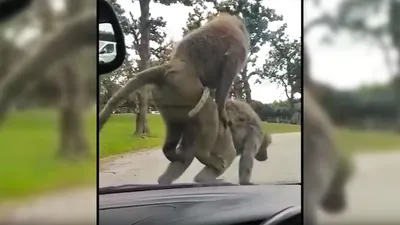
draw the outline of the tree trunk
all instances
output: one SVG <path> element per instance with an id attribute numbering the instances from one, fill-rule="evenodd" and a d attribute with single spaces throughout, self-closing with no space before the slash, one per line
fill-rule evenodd
<path id="1" fill-rule="evenodd" d="M 390 31 L 392 36 L 392 40 L 395 47 L 397 51 L 398 55 L 400 55 L 400 27 L 398 26 L 398 22 L 400 19 L 400 2 L 396 1 L 390 1 L 390 16 L 389 14 Z M 396 73 L 393 84 L 394 91 L 395 97 L 395 103 L 399 103 L 400 101 L 400 72 L 397 68 L 398 71 Z M 396 116 L 397 114 L 396 123 L 396 128 L 400 133 L 400 104 L 396 104 Z M 399 56 L 398 63 L 398 67 L 399 68 L 400 68 L 400 58 Z"/>
<path id="2" fill-rule="evenodd" d="M 60 139 L 58 153 L 59 156 L 65 159 L 69 159 L 76 160 L 90 155 L 89 145 L 84 131 L 84 123 L 83 118 L 84 114 L 83 105 L 85 99 L 84 84 L 81 77 L 73 67 L 75 60 L 71 59 L 68 59 L 63 66 L 59 84 L 60 88 L 61 96 L 60 123 Z M 66 17 L 77 15 L 82 9 L 82 4 L 78 1 L 70 1 L 67 5 L 67 13 Z"/>
<path id="3" fill-rule="evenodd" d="M 293 117 L 295 113 L 295 108 L 294 99 L 292 98 L 287 100 L 289 101 L 289 106 L 291 108 L 289 108 L 291 115 L 291 117 Z"/>
<path id="4" fill-rule="evenodd" d="M 247 80 L 244 82 L 244 89 L 246 97 L 246 102 L 249 103 L 252 101 L 251 93 L 251 89 L 249 84 Z"/>
<path id="5" fill-rule="evenodd" d="M 393 85 L 395 97 L 396 107 L 396 127 L 397 132 L 399 132 L 400 134 L 400 72 L 398 72 L 394 80 Z M 399 52 L 398 50 L 399 54 L 400 54 L 400 49 Z M 399 64 L 400 66 L 400 61 Z"/>
<path id="6" fill-rule="evenodd" d="M 250 103 L 252 100 L 251 94 L 251 90 L 250 86 L 248 82 L 248 78 L 247 74 L 248 70 L 246 65 L 243 70 L 240 74 L 239 76 L 241 76 L 241 86 L 240 84 L 241 89 L 240 93 L 242 94 L 243 92 L 245 95 L 245 99 L 247 103 Z"/>
<path id="7" fill-rule="evenodd" d="M 74 71 L 69 63 L 64 66 L 64 70 L 60 78 L 60 87 L 62 96 L 60 114 L 60 138 L 58 154 L 61 157 L 65 159 L 78 159 L 90 155 L 88 143 L 84 133 L 83 112 L 83 106 L 81 100 L 83 99 L 83 95 L 82 85 L 79 78 L 79 74 Z"/>
<path id="8" fill-rule="evenodd" d="M 146 117 L 148 111 L 147 102 L 147 93 L 146 96 L 143 96 L 142 93 L 138 93 L 138 107 L 139 109 L 136 115 L 135 121 L 136 123 L 136 129 L 134 133 L 135 135 L 139 136 L 143 136 L 148 135 L 150 131 L 148 127 L 147 119 L 147 115 Z"/>
<path id="9" fill-rule="evenodd" d="M 236 77 L 233 83 L 233 86 L 231 87 L 232 91 L 232 95 L 236 98 L 234 99 L 243 99 L 242 96 L 242 83 L 240 79 L 240 75 Z"/>
<path id="10" fill-rule="evenodd" d="M 140 32 L 141 36 L 140 40 L 139 53 L 140 58 L 139 67 L 140 71 L 144 70 L 148 67 L 150 56 L 149 41 L 150 37 L 149 22 L 149 8 L 150 0 L 140 0 L 141 17 L 139 18 L 140 22 Z M 136 135 L 142 136 L 149 133 L 149 129 L 147 125 L 148 100 L 148 94 L 147 87 L 143 87 L 139 92 L 139 111 L 136 117 L 136 129 L 134 133 Z"/>

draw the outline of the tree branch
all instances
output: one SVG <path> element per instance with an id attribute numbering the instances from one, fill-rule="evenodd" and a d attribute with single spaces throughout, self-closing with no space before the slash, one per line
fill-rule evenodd
<path id="1" fill-rule="evenodd" d="M 97 17 L 95 11 L 90 10 L 90 11 L 81 13 L 82 15 L 76 17 L 62 27 L 51 33 L 44 41 L 42 45 L 11 70 L 0 82 L 0 124 L 4 118 L 6 113 L 16 98 L 30 85 L 44 76 L 49 66 L 82 48 L 82 47 L 96 44 L 97 34 Z"/>
<path id="2" fill-rule="evenodd" d="M 131 30 L 131 34 L 132 34 L 134 39 L 134 43 L 133 44 L 135 49 L 138 49 L 140 45 L 139 31 L 137 29 L 137 31 L 131 27 L 130 32 Z M 136 21 L 135 20 L 134 16 L 133 16 L 132 12 L 129 12 L 132 22 Z"/>

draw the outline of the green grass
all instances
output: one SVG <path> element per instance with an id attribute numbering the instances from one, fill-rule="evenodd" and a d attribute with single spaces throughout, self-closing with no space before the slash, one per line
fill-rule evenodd
<path id="1" fill-rule="evenodd" d="M 148 115 L 148 121 L 151 132 L 150 137 L 141 138 L 134 135 L 133 134 L 135 126 L 135 116 L 132 114 L 117 114 L 112 116 L 103 129 L 100 135 L 100 157 L 104 157 L 112 155 L 124 153 L 129 151 L 156 147 L 162 145 L 165 134 L 164 133 L 164 125 L 160 116 L 158 115 Z M 341 149 L 347 154 L 362 152 L 370 152 L 383 151 L 400 150 L 400 135 L 392 132 L 351 130 L 344 128 L 338 128 L 336 131 L 336 138 L 339 148 Z M 301 127 L 297 125 L 272 123 L 263 123 L 263 129 L 271 133 L 301 132 Z"/>
<path id="2" fill-rule="evenodd" d="M 85 184 L 94 184 L 96 180 L 95 139 L 96 135 L 94 111 L 88 112 L 85 117 L 85 125 L 86 133 L 92 147 L 93 158 L 77 164 L 71 164 L 56 159 L 55 156 L 58 145 L 58 111 L 44 110 L 31 110 L 11 114 L 0 128 L 0 199 L 4 200 L 28 196 L 47 191 L 70 186 Z M 131 114 L 120 114 L 112 116 L 100 134 L 100 158 L 133 150 L 157 147 L 162 144 L 164 136 L 164 125 L 159 115 L 148 115 L 148 120 L 151 131 L 150 137 L 142 138 L 132 135 L 135 125 L 135 117 Z M 400 135 L 395 133 L 378 131 L 358 131 L 343 128 L 335 130 L 340 149 L 349 154 L 360 152 L 374 152 L 400 149 Z M 300 126 L 286 124 L 264 123 L 262 128 L 271 133 L 300 132 Z"/>
<path id="3" fill-rule="evenodd" d="M 375 131 L 367 130 L 363 131 L 359 130 L 354 130 L 343 128 L 338 128 L 335 133 L 338 146 L 345 154 L 350 154 L 363 152 L 364 153 L 382 151 L 391 151 L 400 150 L 400 134 L 392 132 Z"/>
<path id="4" fill-rule="evenodd" d="M 95 112 L 88 112 L 85 116 L 85 125 L 86 133 L 91 145 L 93 157 L 77 164 L 72 164 L 56 159 L 56 155 L 58 139 L 58 114 L 56 110 L 30 110 L 28 111 L 12 113 L 0 128 L 0 144 L 1 148 L 0 155 L 0 199 L 13 199 L 25 197 L 51 190 L 83 184 L 95 184 L 96 178 L 96 159 L 95 155 L 96 133 L 96 125 Z"/>
<path id="5" fill-rule="evenodd" d="M 165 128 L 160 115 L 148 114 L 148 121 L 151 133 L 149 137 L 141 138 L 134 135 L 133 134 L 135 126 L 135 116 L 132 114 L 115 114 L 117 115 L 112 115 L 100 134 L 100 157 L 104 157 L 112 155 L 124 153 L 129 151 L 156 147 L 162 145 L 165 134 Z M 263 128 L 270 133 L 300 132 L 300 126 L 288 124 L 263 123 Z"/>
<path id="6" fill-rule="evenodd" d="M 263 129 L 264 130 L 270 133 L 284 133 L 297 132 L 301 132 L 301 126 L 297 125 L 289 124 L 271 123 L 267 123 L 265 121 L 262 125 Z"/>

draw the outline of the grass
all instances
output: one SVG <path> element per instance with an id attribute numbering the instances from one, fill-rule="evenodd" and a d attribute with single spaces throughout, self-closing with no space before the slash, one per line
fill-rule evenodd
<path id="1" fill-rule="evenodd" d="M 297 132 L 301 132 L 301 126 L 299 125 L 287 124 L 273 123 L 269 123 L 263 122 L 265 123 L 262 123 L 263 130 L 264 130 L 270 133 L 284 133 Z"/>
<path id="2" fill-rule="evenodd" d="M 96 123 L 93 110 L 85 115 L 85 125 L 86 133 L 92 147 L 93 158 L 80 163 L 71 165 L 55 158 L 58 140 L 58 111 L 46 110 L 29 110 L 29 111 L 13 113 L 0 128 L 0 199 L 4 200 L 24 197 L 64 187 L 85 184 L 94 184 L 96 180 L 96 161 L 95 157 L 96 131 Z M 143 138 L 132 135 L 135 124 L 134 116 L 130 114 L 120 114 L 112 116 L 100 134 L 100 158 L 133 150 L 157 147 L 161 145 L 164 137 L 164 125 L 159 115 L 148 115 L 148 122 L 151 129 L 151 136 Z M 361 152 L 374 152 L 400 149 L 400 135 L 395 133 L 378 131 L 358 131 L 341 128 L 336 130 L 337 139 L 340 147 L 346 154 Z M 262 128 L 271 133 L 300 132 L 300 126 L 287 124 L 264 123 Z"/>
<path id="3" fill-rule="evenodd" d="M 85 116 L 85 127 L 87 137 L 90 141 L 93 157 L 84 161 L 74 164 L 56 159 L 56 155 L 58 139 L 58 114 L 56 110 L 28 110 L 30 111 L 16 112 L 9 116 L 0 128 L 0 144 L 1 148 L 0 155 L 0 199 L 13 199 L 25 197 L 48 191 L 70 186 L 88 184 L 95 184 L 96 180 L 96 159 L 95 155 L 96 133 L 96 125 L 95 112 L 88 112 Z"/>
<path id="4" fill-rule="evenodd" d="M 398 133 L 390 132 L 379 131 L 365 130 L 353 130 L 345 128 L 338 128 L 335 133 L 338 146 L 345 154 L 350 154 L 363 152 L 364 153 L 376 152 L 387 151 L 400 151 L 400 136 Z"/>
<path id="5" fill-rule="evenodd" d="M 124 153 L 128 151 L 141 149 L 152 148 L 162 145 L 165 134 L 164 125 L 160 115 L 150 114 L 148 116 L 148 122 L 151 133 L 148 137 L 142 138 L 132 135 L 135 127 L 135 118 L 133 114 L 116 114 L 111 117 L 100 134 L 100 157 L 104 157 L 112 155 Z M 271 133 L 300 132 L 300 126 L 288 124 L 263 123 L 263 128 L 267 131 Z"/>
<path id="6" fill-rule="evenodd" d="M 152 134 L 148 137 L 142 138 L 132 135 L 135 127 L 135 118 L 133 114 L 117 114 L 112 116 L 103 129 L 100 135 L 100 157 L 106 157 L 112 155 L 124 153 L 128 151 L 150 148 L 153 148 L 161 145 L 164 137 L 164 125 L 160 116 L 152 114 L 148 115 L 148 121 L 150 128 Z M 400 135 L 392 132 L 372 131 L 366 131 L 354 130 L 343 128 L 338 128 L 336 131 L 336 138 L 339 148 L 347 154 L 362 152 L 370 152 L 383 151 L 400 150 Z M 301 128 L 297 125 L 272 123 L 263 123 L 263 128 L 270 133 L 300 132 Z"/>

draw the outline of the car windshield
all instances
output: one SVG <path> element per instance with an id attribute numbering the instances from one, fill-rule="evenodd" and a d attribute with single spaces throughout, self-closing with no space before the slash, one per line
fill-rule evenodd
<path id="1" fill-rule="evenodd" d="M 227 105 L 227 118 L 223 112 L 218 113 L 212 99 L 199 108 L 215 107 L 206 114 L 201 108 L 186 124 L 182 122 L 191 112 L 200 96 L 187 96 L 185 91 L 201 93 L 203 86 L 197 78 L 176 83 L 171 86 L 144 86 L 125 97 L 112 111 L 112 115 L 99 133 L 98 114 L 129 79 L 136 76 L 138 72 L 150 67 L 162 68 L 171 58 L 177 43 L 190 32 L 202 26 L 222 8 L 215 5 L 203 5 L 197 1 L 191 6 L 157 3 L 141 6 L 145 1 L 109 1 L 117 15 L 125 39 L 127 55 L 123 64 L 117 69 L 101 76 L 97 72 L 100 64 L 107 64 L 116 59 L 118 48 L 111 24 L 94 26 L 97 19 L 97 1 L 33 1 L 27 9 L 8 21 L 1 21 L 0 38 L 0 147 L 0 164 L 2 168 L 0 175 L 0 210 L 4 208 L 21 223 L 39 215 L 45 218 L 56 216 L 60 212 L 90 215 L 95 219 L 97 176 L 101 187 L 128 184 L 162 184 L 167 187 L 170 179 L 174 183 L 184 183 L 224 181 L 239 184 L 239 170 L 250 173 L 242 177 L 241 183 L 300 182 L 300 121 L 301 97 L 299 88 L 284 89 L 276 77 L 264 75 L 274 72 L 287 82 L 289 69 L 300 67 L 300 0 L 289 7 L 299 14 L 293 14 L 282 1 L 269 5 L 262 1 L 253 1 L 236 13 L 238 18 L 232 21 L 240 22 L 238 29 L 234 29 L 243 40 L 247 40 L 246 29 L 251 40 L 232 44 L 240 54 L 244 65 L 232 87 Z M 224 64 L 221 60 L 230 55 L 223 48 L 226 43 L 219 39 L 218 45 L 198 47 L 179 63 L 192 57 L 202 57 L 204 65 L 214 64 L 213 68 L 196 68 L 195 73 L 181 73 L 183 80 L 195 74 L 224 72 L 240 66 L 234 65 L 217 68 Z M 254 130 L 250 123 L 243 123 L 229 108 L 236 108 L 236 103 L 254 123 Z M 175 163 L 168 171 L 176 171 L 178 165 L 182 173 L 168 178 L 162 176 L 171 161 Z M 279 46 L 289 46 L 290 60 L 282 56 Z M 195 159 L 190 163 L 190 152 L 190 143 L 198 149 Z M 236 7 L 235 1 L 224 1 L 228 9 Z M 111 47 L 100 57 L 99 50 L 107 45 Z M 210 84 L 210 93 L 204 90 L 213 99 L 216 91 Z M 282 37 L 277 44 L 269 38 L 275 35 Z M 164 122 L 166 110 L 170 120 L 171 124 Z M 190 43 L 203 43 L 203 37 Z M 250 48 L 249 59 L 243 50 Z M 291 77 L 299 83 L 300 76 L 297 72 L 295 78 Z M 207 55 L 203 55 L 196 50 L 208 51 Z M 243 158 L 244 164 L 240 169 L 239 161 Z M 282 66 L 290 61 L 292 67 Z M 249 10 L 260 9 L 258 14 Z M 229 30 L 222 26 L 221 33 Z M 225 130 L 219 137 L 218 130 Z M 162 152 L 163 147 L 172 151 Z M 208 169 L 200 173 L 206 164 Z"/>
<path id="2" fill-rule="evenodd" d="M 286 58 L 280 55 L 280 48 L 270 48 L 272 42 L 254 37 L 251 48 L 261 48 L 251 53 L 258 58 L 257 66 L 248 61 L 246 72 L 240 73 L 231 93 L 231 99 L 244 100 L 251 110 L 250 115 L 253 120 L 262 119 L 258 125 L 264 134 L 253 140 L 251 134 L 233 136 L 237 145 L 231 150 L 239 153 L 230 166 L 229 158 L 221 158 L 222 162 L 216 162 L 210 166 L 226 167 L 218 180 L 239 184 L 240 157 L 244 155 L 252 155 L 250 162 L 244 158 L 244 172 L 254 160 L 250 183 L 258 184 L 278 182 L 300 182 L 301 168 L 300 114 L 301 110 L 301 94 L 296 90 L 291 98 L 285 97 L 290 95 L 290 89 L 281 88 L 278 79 L 261 75 L 258 71 L 262 71 L 266 60 L 271 62 L 275 60 L 284 62 Z M 177 108 L 173 114 L 178 114 L 185 103 L 177 97 L 170 101 L 162 97 L 166 93 L 156 89 L 159 87 L 144 87 L 130 94 L 113 109 L 113 114 L 102 129 L 99 138 L 99 152 L 101 159 L 99 180 L 102 187 L 127 184 L 169 184 L 168 177 L 162 175 L 166 170 L 170 162 L 163 153 L 163 142 L 172 142 L 167 136 L 167 129 L 179 129 L 179 124 L 167 124 L 163 119 L 161 105 L 172 108 Z M 125 37 L 127 52 L 125 63 L 111 74 L 100 77 L 100 110 L 104 107 L 116 91 L 124 86 L 129 78 L 145 68 L 141 62 L 150 53 L 148 67 L 164 64 L 170 58 L 173 49 L 183 36 L 208 20 L 204 17 L 197 18 L 194 13 L 197 8 L 189 7 L 182 11 L 178 5 L 158 5 L 150 6 L 150 12 L 160 12 L 151 17 L 152 23 L 148 30 L 149 42 L 144 41 L 139 17 L 135 10 L 139 10 L 139 5 L 116 0 L 112 4 L 120 21 Z M 290 10 L 282 10 L 284 4 L 278 3 L 270 5 L 263 1 L 258 7 L 275 10 L 273 16 L 282 16 L 282 20 L 243 18 L 249 33 L 253 37 L 264 32 L 275 31 L 289 38 L 281 40 L 279 45 L 291 46 L 293 65 L 300 66 L 300 29 L 283 29 L 285 22 L 291 27 L 296 27 L 301 14 L 294 16 Z M 183 174 L 177 173 L 173 183 L 193 183 L 199 173 L 205 166 L 197 156 Z M 251 124 L 245 124 L 243 129 L 241 125 L 232 127 L 232 133 L 246 133 Z M 277 64 L 269 71 L 280 70 L 282 79 L 287 79 L 283 74 L 290 72 Z M 257 159 L 254 155 L 264 151 L 268 157 L 267 161 Z M 210 5 L 199 11 L 205 14 L 214 12 L 215 8 Z M 300 12 L 301 2 L 294 1 L 292 6 Z M 174 144 L 166 144 L 164 148 L 182 149 L 176 141 L 177 146 L 169 147 Z M 178 170 L 176 165 L 168 171 Z M 271 140 L 272 144 L 260 145 Z M 103 26 L 100 31 L 108 31 Z M 168 16 L 173 10 L 175 15 Z M 255 7 L 257 3 L 248 3 Z M 206 133 L 211 134 L 213 128 Z M 268 50 L 272 51 L 268 57 Z M 248 145 L 257 146 L 252 148 Z M 238 152 L 247 151 L 243 154 Z"/>

